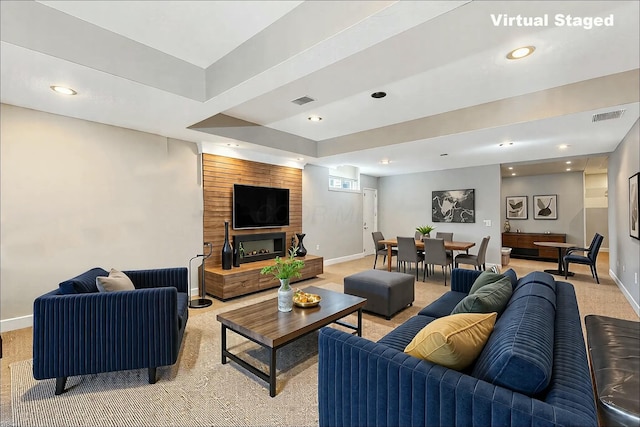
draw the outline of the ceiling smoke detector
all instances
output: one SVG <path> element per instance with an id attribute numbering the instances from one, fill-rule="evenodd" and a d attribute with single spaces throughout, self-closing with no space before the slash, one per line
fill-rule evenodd
<path id="1" fill-rule="evenodd" d="M 625 111 L 626 110 L 622 109 L 620 110 L 610 111 L 610 112 L 594 114 L 592 117 L 592 122 L 596 122 L 613 119 L 617 119 L 621 117 Z"/>
<path id="2" fill-rule="evenodd" d="M 293 103 L 299 105 L 303 105 L 316 100 L 308 96 L 304 96 L 302 97 L 301 97 L 291 101 Z"/>

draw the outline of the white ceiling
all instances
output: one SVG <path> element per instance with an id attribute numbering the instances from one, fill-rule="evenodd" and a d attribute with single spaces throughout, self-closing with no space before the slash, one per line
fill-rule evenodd
<path id="1" fill-rule="evenodd" d="M 204 151 L 276 162 L 310 163 L 330 167 L 347 164 L 359 167 L 361 172 L 377 176 L 491 164 L 517 164 L 611 153 L 640 116 L 640 9 L 638 1 L 340 1 L 90 1 L 1 1 L 0 90 L 1 102 L 201 143 Z M 560 26 L 553 21 L 556 13 L 586 18 L 613 17 L 613 25 L 591 28 Z M 492 19 L 498 16 L 549 16 L 548 26 L 495 26 Z M 523 45 L 535 45 L 534 55 L 515 62 L 505 59 L 506 52 Z M 592 114 L 625 108 L 621 119 L 591 123 Z M 48 89 L 51 84 L 71 85 L 79 95 L 64 98 Z M 289 102 L 304 95 L 317 100 L 301 106 Z M 370 98 L 374 91 L 387 91 L 385 99 Z M 324 117 L 320 123 L 306 120 L 312 113 Z M 511 146 L 500 148 L 498 143 L 513 141 Z"/>

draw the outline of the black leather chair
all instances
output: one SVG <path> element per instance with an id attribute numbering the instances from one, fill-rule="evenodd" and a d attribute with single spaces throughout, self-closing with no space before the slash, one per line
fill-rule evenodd
<path id="1" fill-rule="evenodd" d="M 591 272 L 597 283 L 599 284 L 599 278 L 598 280 L 596 261 L 599 250 L 603 240 L 603 236 L 597 233 L 596 233 L 589 248 L 568 248 L 566 254 L 563 259 L 564 263 L 565 279 L 567 278 L 568 272 L 568 267 L 570 263 L 576 263 L 590 266 Z M 581 255 L 576 252 L 586 252 L 586 255 Z"/>
<path id="2" fill-rule="evenodd" d="M 385 239 L 382 233 L 378 231 L 375 232 L 372 232 L 373 242 L 374 240 L 375 254 L 374 265 L 373 267 L 375 270 L 377 261 L 378 255 L 383 255 L 383 262 L 386 262 L 386 258 L 388 253 L 388 249 L 386 245 L 378 242 Z M 397 256 L 397 250 L 392 248 L 392 256 Z"/>

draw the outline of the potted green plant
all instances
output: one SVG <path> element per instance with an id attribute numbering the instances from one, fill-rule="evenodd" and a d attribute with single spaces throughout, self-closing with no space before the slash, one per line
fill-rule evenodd
<path id="1" fill-rule="evenodd" d="M 263 267 L 260 274 L 271 274 L 280 281 L 280 287 L 278 290 L 278 310 L 285 312 L 291 311 L 293 306 L 293 290 L 290 286 L 290 279 L 301 277 L 301 271 L 304 266 L 304 262 L 296 258 L 297 247 L 292 247 L 289 251 L 289 256 L 284 258 L 278 257 L 275 258 L 275 264 Z"/>
<path id="2" fill-rule="evenodd" d="M 434 230 L 436 227 L 428 225 L 424 225 L 426 226 L 420 226 L 415 229 L 423 235 L 423 236 L 430 237 L 430 232 Z"/>

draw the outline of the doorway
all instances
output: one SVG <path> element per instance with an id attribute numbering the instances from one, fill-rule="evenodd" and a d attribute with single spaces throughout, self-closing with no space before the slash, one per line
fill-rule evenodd
<path id="1" fill-rule="evenodd" d="M 375 254 L 375 249 L 372 237 L 372 232 L 377 231 L 378 222 L 377 213 L 377 189 L 364 188 L 362 193 L 363 201 L 363 255 L 365 256 Z"/>

